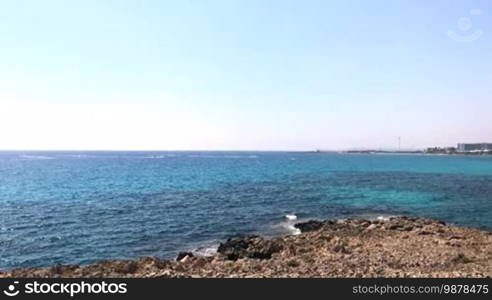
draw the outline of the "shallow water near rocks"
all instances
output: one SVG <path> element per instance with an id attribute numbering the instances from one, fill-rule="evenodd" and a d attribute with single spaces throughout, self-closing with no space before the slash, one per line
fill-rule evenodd
<path id="1" fill-rule="evenodd" d="M 326 154 L 279 152 L 0 152 L 0 269 L 49 266 L 55 264 L 84 264 L 106 259 L 120 259 L 150 256 L 170 258 L 180 251 L 200 249 L 207 254 L 222 240 L 230 236 L 255 233 L 269 235 L 293 233 L 293 223 L 313 218 L 318 219 L 407 215 L 437 218 L 454 224 L 492 230 L 492 157 L 484 156 L 373 155 L 357 154 Z"/>

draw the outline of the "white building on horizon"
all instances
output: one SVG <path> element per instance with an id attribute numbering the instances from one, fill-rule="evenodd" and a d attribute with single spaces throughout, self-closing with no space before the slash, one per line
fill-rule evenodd
<path id="1" fill-rule="evenodd" d="M 492 143 L 458 143 L 457 147 L 457 151 L 460 152 L 473 152 L 488 151 L 492 151 Z"/>

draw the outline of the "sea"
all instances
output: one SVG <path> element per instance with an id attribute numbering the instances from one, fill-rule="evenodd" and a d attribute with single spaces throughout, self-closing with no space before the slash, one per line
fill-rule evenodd
<path id="1" fill-rule="evenodd" d="M 297 222 L 310 219 L 376 218 L 405 215 L 435 218 L 454 224 L 492 231 L 492 156 L 475 156 L 406 154 L 358 154 L 291 152 L 94 152 L 40 152 L 4 151 L 0 154 L 0 271 L 22 267 L 44 267 L 60 264 L 87 264 L 110 259 L 132 259 L 145 256 L 173 259 L 179 251 L 193 251 L 200 255 L 212 255 L 218 244 L 228 237 L 251 234 L 271 236 L 299 233 L 293 225 Z"/>

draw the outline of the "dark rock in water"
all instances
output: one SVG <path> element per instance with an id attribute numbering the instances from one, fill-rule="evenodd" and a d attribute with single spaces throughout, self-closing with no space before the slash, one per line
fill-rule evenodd
<path id="1" fill-rule="evenodd" d="M 279 240 L 272 240 L 266 239 L 256 236 L 245 236 L 247 237 L 233 238 L 229 238 L 225 243 L 221 243 L 218 248 L 217 252 L 225 256 L 230 260 L 236 260 L 240 258 L 269 259 L 272 257 L 272 254 L 279 252 L 283 249 L 283 243 Z"/>
<path id="2" fill-rule="evenodd" d="M 193 253 L 189 252 L 179 252 L 176 258 L 176 261 L 180 261 L 186 257 L 194 257 Z"/>
<path id="3" fill-rule="evenodd" d="M 309 221 L 295 224 L 294 226 L 303 232 L 314 231 L 320 229 L 324 224 L 324 222 L 315 220 L 311 220 Z"/>

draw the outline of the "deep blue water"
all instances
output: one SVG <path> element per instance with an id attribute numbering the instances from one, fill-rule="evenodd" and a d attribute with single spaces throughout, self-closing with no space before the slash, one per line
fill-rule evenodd
<path id="1" fill-rule="evenodd" d="M 388 155 L 292 153 L 287 152 L 0 152 L 0 269 L 49 266 L 55 264 L 84 264 L 104 259 L 133 258 L 143 256 L 172 257 L 179 251 L 214 246 L 220 240 L 232 235 L 252 233 L 279 234 L 287 232 L 285 214 L 296 214 L 299 219 L 320 218 L 374 217 L 381 215 L 412 215 L 437 218 L 456 224 L 492 230 L 492 156 L 462 156 Z"/>

